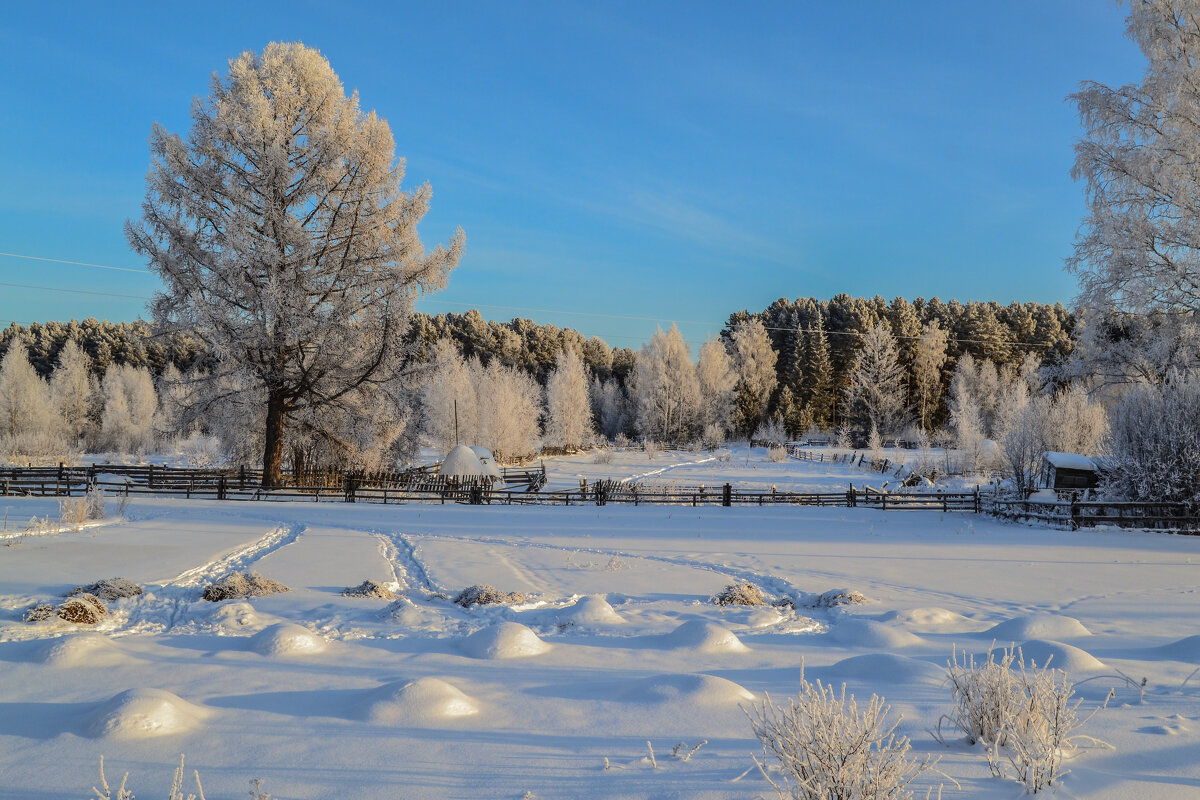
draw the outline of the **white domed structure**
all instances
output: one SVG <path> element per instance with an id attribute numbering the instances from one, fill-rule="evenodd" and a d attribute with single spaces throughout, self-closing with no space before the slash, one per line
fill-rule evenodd
<path id="1" fill-rule="evenodd" d="M 449 452 L 439 468 L 438 474 L 443 476 L 461 478 L 480 478 L 488 476 L 488 471 L 474 451 L 466 445 L 458 445 Z"/>

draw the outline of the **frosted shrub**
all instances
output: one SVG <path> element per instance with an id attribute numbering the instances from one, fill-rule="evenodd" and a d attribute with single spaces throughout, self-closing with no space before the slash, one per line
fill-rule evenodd
<path id="1" fill-rule="evenodd" d="M 387 586 L 368 579 L 358 586 L 345 588 L 341 594 L 346 597 L 367 598 L 376 598 L 380 599 L 393 600 L 397 599 L 397 594 Z"/>
<path id="2" fill-rule="evenodd" d="M 848 605 L 860 605 L 869 601 L 864 594 L 856 590 L 846 588 L 829 590 L 813 598 L 809 605 L 816 607 L 824 607 L 829 608 Z"/>
<path id="3" fill-rule="evenodd" d="M 611 464 L 613 460 L 613 453 L 611 449 L 607 447 L 603 447 L 596 449 L 593 455 L 593 463 L 598 464 Z"/>
<path id="4" fill-rule="evenodd" d="M 133 597 L 143 594 L 143 588 L 129 579 L 120 577 L 115 577 L 101 580 L 89 585 L 75 587 L 67 596 L 75 596 L 87 594 L 95 595 L 105 602 L 111 602 L 119 599 Z"/>
<path id="5" fill-rule="evenodd" d="M 993 774 L 1000 777 L 1011 775 L 1031 794 L 1051 786 L 1066 773 L 1062 763 L 1078 752 L 1083 741 L 1103 746 L 1107 744 L 1077 733 L 1100 709 L 1083 716 L 1078 713 L 1082 700 L 1074 700 L 1074 685 L 1065 672 L 1047 666 L 1025 665 L 1020 649 L 1005 648 L 997 662 L 994 649 L 983 663 L 977 664 L 972 656 L 964 654 L 961 662 L 956 651 L 948 667 L 948 679 L 954 695 L 955 710 L 946 718 L 966 734 L 968 741 L 989 744 L 988 763 Z"/>
<path id="6" fill-rule="evenodd" d="M 65 621 L 77 624 L 93 625 L 99 623 L 100 619 L 108 614 L 108 610 L 104 603 L 96 596 L 88 593 L 68 598 L 57 610 L 57 616 Z"/>
<path id="7" fill-rule="evenodd" d="M 853 696 L 820 683 L 812 684 L 801 678 L 799 695 L 789 700 L 787 707 L 775 704 L 769 696 L 744 710 L 763 749 L 763 760 L 754 759 L 767 780 L 783 800 L 829 800 L 833 798 L 871 798 L 875 800 L 904 800 L 914 796 L 910 786 L 917 777 L 935 768 L 937 760 L 930 756 L 919 760 L 909 755 L 911 748 L 909 738 L 895 734 L 900 721 L 888 722 L 890 707 L 875 694 L 860 711 Z M 768 761 L 779 770 L 775 778 L 769 772 Z"/>
<path id="8" fill-rule="evenodd" d="M 524 595 L 518 592 L 504 592 L 486 584 L 484 585 L 473 585 L 462 590 L 454 599 L 454 603 L 465 608 L 478 605 L 523 603 L 526 599 Z"/>
<path id="9" fill-rule="evenodd" d="M 756 441 L 765 442 L 769 447 L 774 446 L 782 446 L 787 440 L 787 436 L 786 429 L 782 421 L 776 417 L 762 423 L 754 432 L 752 438 Z"/>
<path id="10" fill-rule="evenodd" d="M 218 602 L 233 598 L 245 598 L 270 595 L 278 593 L 290 591 L 288 587 L 254 572 L 236 572 L 205 588 L 202 595 L 203 599 L 212 602 Z"/>
<path id="11" fill-rule="evenodd" d="M 647 439 L 643 443 L 643 449 L 649 461 L 650 460 L 654 460 L 663 450 L 662 445 L 656 441 Z"/>
<path id="12" fill-rule="evenodd" d="M 726 432 L 724 426 L 717 424 L 710 424 L 704 427 L 701 439 L 702 446 L 708 450 L 714 450 L 722 446 L 726 440 Z"/>
<path id="13" fill-rule="evenodd" d="M 179 765 L 174 771 L 171 789 L 168 796 L 168 800 L 206 800 L 197 770 L 192 772 L 196 787 L 196 794 L 189 793 L 185 795 L 183 787 L 184 781 L 184 757 L 181 753 Z M 102 755 L 100 761 L 100 788 L 93 787 L 93 795 L 91 800 L 134 800 L 134 793 L 126 788 L 129 774 L 124 774 L 114 799 L 104 773 L 104 760 Z M 256 800 L 263 798 L 270 799 L 264 794 L 252 792 L 252 797 Z M 256 791 L 260 789 L 260 785 L 252 782 L 252 786 Z"/>
<path id="14" fill-rule="evenodd" d="M 768 449 L 767 460 L 773 463 L 780 463 L 787 460 L 787 451 L 785 447 L 772 445 Z"/>
<path id="15" fill-rule="evenodd" d="M 727 585 L 720 593 L 713 597 L 713 602 L 719 605 L 760 606 L 766 604 L 766 600 L 760 588 L 749 582 L 743 581 Z"/>
<path id="16" fill-rule="evenodd" d="M 614 447 L 621 449 L 629 448 L 631 442 L 628 436 L 624 433 L 617 433 L 613 440 Z"/>
<path id="17" fill-rule="evenodd" d="M 208 467 L 222 463 L 225 458 L 224 450 L 218 437 L 196 433 L 192 433 L 188 437 L 176 440 L 174 447 L 177 453 L 186 464 L 193 467 Z"/>

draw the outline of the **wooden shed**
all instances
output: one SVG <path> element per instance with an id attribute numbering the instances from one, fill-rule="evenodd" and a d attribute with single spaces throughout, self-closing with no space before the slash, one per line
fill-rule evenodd
<path id="1" fill-rule="evenodd" d="M 1039 483 L 1041 488 L 1065 491 L 1089 489 L 1097 487 L 1099 483 L 1099 468 L 1095 459 L 1080 454 L 1057 452 L 1046 452 L 1043 457 Z"/>

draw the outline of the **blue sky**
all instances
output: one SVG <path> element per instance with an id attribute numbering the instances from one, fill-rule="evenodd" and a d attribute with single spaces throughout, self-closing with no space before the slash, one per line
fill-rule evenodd
<path id="1" fill-rule="evenodd" d="M 295 39 L 322 50 L 347 87 L 389 121 L 408 168 L 407 183 L 431 182 L 434 204 L 421 229 L 427 245 L 446 240 L 458 224 L 466 230 L 468 250 L 448 289 L 420 304 L 429 313 L 479 307 L 487 318 L 529 317 L 601 336 L 615 346 L 638 346 L 660 324 L 675 320 L 695 347 L 737 309 L 760 310 L 778 297 L 861 295 L 1070 302 L 1076 285 L 1061 269 L 1084 210 L 1081 189 L 1068 177 L 1079 120 L 1065 97 L 1083 78 L 1121 84 L 1139 79 L 1145 62 L 1123 32 L 1124 7 L 1096 0 L 817 3 L 795 0 L 741 3 L 392 3 L 7 4 L 0 31 L 0 252 L 140 269 L 145 266 L 123 241 L 122 222 L 140 213 L 152 121 L 186 134 L 190 103 L 237 52 Z M 0 257 L 0 281 L 103 295 L 0 286 L 0 320 L 136 319 L 157 283 L 152 275 Z"/>

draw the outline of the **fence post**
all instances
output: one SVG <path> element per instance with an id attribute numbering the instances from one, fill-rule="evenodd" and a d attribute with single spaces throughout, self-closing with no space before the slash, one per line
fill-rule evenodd
<path id="1" fill-rule="evenodd" d="M 224 475 L 221 475 L 218 480 L 218 500 L 226 500 L 226 479 Z"/>
<path id="2" fill-rule="evenodd" d="M 246 475 L 246 468 L 244 464 L 239 465 L 239 489 L 243 490 L 245 489 Z"/>
<path id="3" fill-rule="evenodd" d="M 731 507 L 732 503 L 732 487 L 730 483 L 726 483 L 723 487 L 722 492 L 722 506 L 727 507 Z"/>

